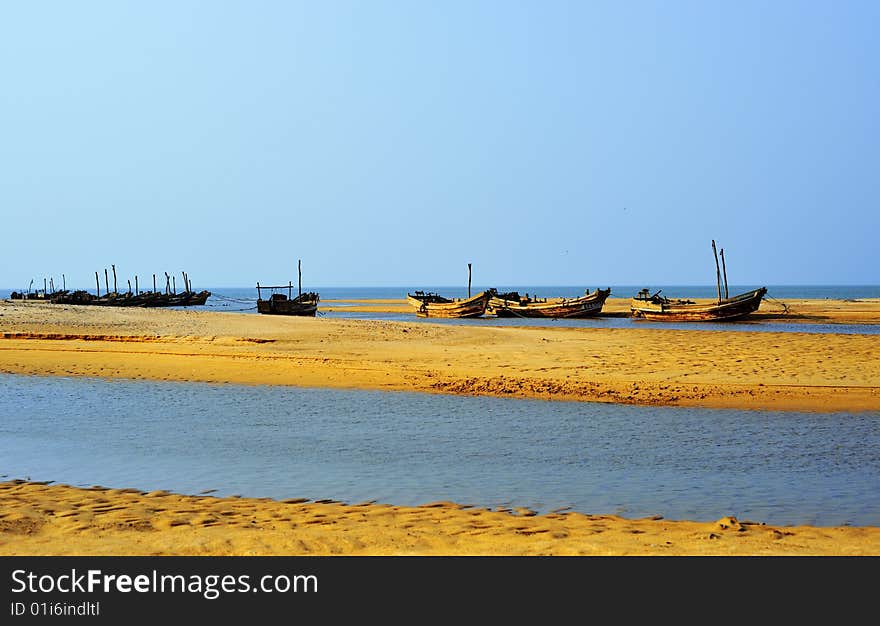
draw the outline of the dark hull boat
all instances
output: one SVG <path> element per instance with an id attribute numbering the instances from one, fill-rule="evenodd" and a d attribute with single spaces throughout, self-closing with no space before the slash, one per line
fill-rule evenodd
<path id="1" fill-rule="evenodd" d="M 262 286 L 257 282 L 258 297 L 257 302 L 257 311 L 261 314 L 296 316 L 316 316 L 319 299 L 319 294 L 314 292 L 302 293 L 301 280 L 301 261 L 298 261 L 298 293 L 297 297 L 292 297 L 292 282 L 285 286 Z M 262 299 L 262 290 L 268 290 L 272 293 L 268 299 Z M 279 292 L 286 290 L 287 294 Z"/>
<path id="2" fill-rule="evenodd" d="M 258 313 L 265 314 L 300 316 L 316 316 L 319 297 L 317 293 L 308 292 L 291 299 L 286 295 L 278 293 L 272 294 L 267 300 L 259 299 L 257 303 L 257 307 Z"/>

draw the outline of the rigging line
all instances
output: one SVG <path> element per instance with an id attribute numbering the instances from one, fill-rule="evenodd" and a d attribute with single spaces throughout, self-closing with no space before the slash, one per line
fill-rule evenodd
<path id="1" fill-rule="evenodd" d="M 790 312 L 789 306 L 785 303 L 774 298 L 770 296 L 764 295 L 763 299 L 773 303 L 777 304 L 783 308 L 783 314 L 789 314 Z"/>

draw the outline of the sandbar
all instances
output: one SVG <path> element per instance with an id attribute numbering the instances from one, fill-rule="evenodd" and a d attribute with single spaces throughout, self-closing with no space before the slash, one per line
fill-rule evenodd
<path id="1" fill-rule="evenodd" d="M 880 335 L 865 334 L 751 331 L 672 330 L 634 325 L 624 328 L 501 326 L 485 318 L 457 325 L 422 322 L 268 316 L 249 313 L 77 306 L 0 301 L 0 373 L 349 388 L 539 398 L 551 400 L 798 411 L 880 411 Z M 880 319 L 878 303 L 835 302 L 811 309 L 811 318 L 832 315 L 861 318 L 863 325 Z"/>

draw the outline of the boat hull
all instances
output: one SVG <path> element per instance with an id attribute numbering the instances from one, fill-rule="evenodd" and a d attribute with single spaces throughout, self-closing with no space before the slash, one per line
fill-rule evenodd
<path id="1" fill-rule="evenodd" d="M 600 314 L 605 302 L 610 293 L 610 289 L 600 290 L 578 298 L 568 299 L 559 299 L 543 302 L 534 302 L 522 303 L 495 297 L 491 299 L 486 312 L 500 317 L 549 318 L 555 319 L 591 317 Z"/>
<path id="2" fill-rule="evenodd" d="M 257 304 L 258 313 L 265 314 L 296 316 L 316 316 L 317 310 L 317 302 L 308 302 L 304 303 L 300 302 L 288 301 L 259 300 Z"/>
<path id="3" fill-rule="evenodd" d="M 444 302 L 432 302 L 407 294 L 407 301 L 416 311 L 417 317 L 434 318 L 472 318 L 484 315 L 489 301 L 492 296 L 491 292 L 481 292 L 475 296 L 462 300 L 452 300 Z"/>
<path id="4" fill-rule="evenodd" d="M 672 300 L 658 299 L 645 299 L 633 298 L 631 304 L 632 317 L 653 321 L 723 322 L 741 320 L 757 310 L 767 290 L 763 288 L 744 293 L 734 297 L 707 304 L 687 303 Z"/>

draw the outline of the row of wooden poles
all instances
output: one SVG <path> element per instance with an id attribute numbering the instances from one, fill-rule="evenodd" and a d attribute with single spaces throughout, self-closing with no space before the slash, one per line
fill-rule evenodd
<path id="1" fill-rule="evenodd" d="M 166 279 L 165 294 L 176 294 L 176 282 L 175 277 L 170 275 L 166 272 L 164 272 Z M 191 283 L 186 272 L 181 272 L 186 292 L 191 292 Z M 117 288 L 117 278 L 115 265 L 111 265 L 113 276 L 113 284 L 114 286 L 113 293 L 118 293 Z M 106 294 L 110 294 L 109 287 L 109 280 L 107 268 L 104 269 Z M 97 296 L 100 297 L 99 273 L 96 270 L 95 274 L 96 282 Z M 138 275 L 135 275 L 135 295 L 139 295 Z M 153 274 L 153 292 L 157 294 L 156 281 L 156 274 Z M 131 281 L 127 279 L 128 289 L 128 293 L 131 293 Z"/>
<path id="2" fill-rule="evenodd" d="M 165 294 L 176 294 L 176 282 L 175 277 L 165 272 L 166 281 Z M 43 294 L 55 293 L 55 286 L 53 277 L 48 279 L 44 278 Z M 191 283 L 186 272 L 181 272 L 186 292 L 192 292 Z M 117 286 L 117 277 L 115 265 L 111 265 L 113 276 L 113 293 L 118 293 Z M 105 277 L 105 295 L 110 294 L 109 283 L 109 276 L 108 271 L 105 267 L 104 271 Z M 96 285 L 96 292 L 98 297 L 100 297 L 100 291 L 99 272 L 95 271 Z M 138 276 L 135 274 L 135 295 L 139 294 Z M 62 290 L 66 292 L 66 276 L 62 273 Z M 153 274 L 153 292 L 157 294 L 156 281 L 156 274 Z M 128 288 L 128 292 L 131 293 L 131 281 L 127 280 Z M 33 284 L 33 280 L 31 280 L 31 287 Z"/>

